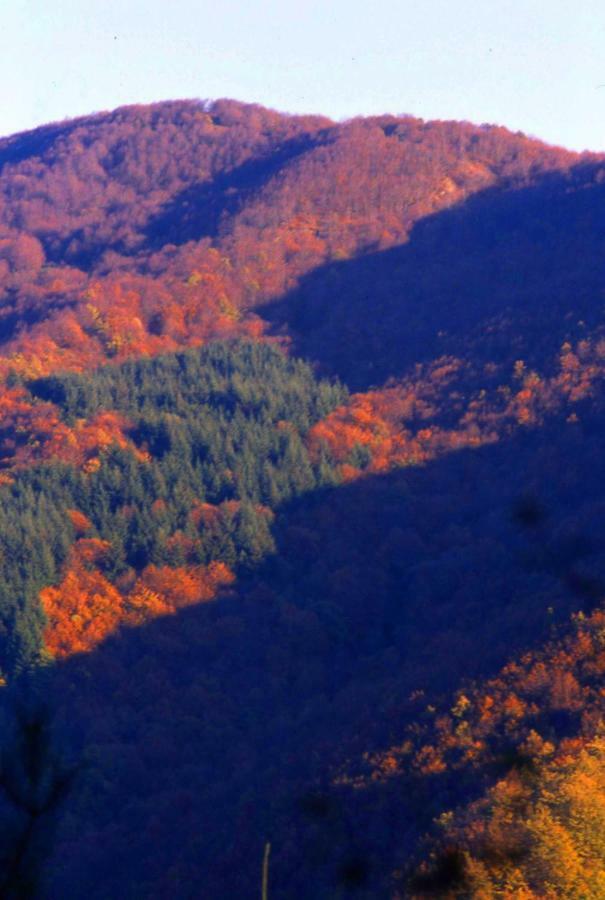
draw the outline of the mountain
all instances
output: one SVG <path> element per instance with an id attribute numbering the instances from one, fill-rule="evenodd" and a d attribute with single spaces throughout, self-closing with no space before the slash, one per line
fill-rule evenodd
<path id="1" fill-rule="evenodd" d="M 130 107 L 45 127 L 0 140 L 0 663 L 4 679 L 3 896 L 244 897 L 260 891 L 262 855 L 270 842 L 270 897 L 496 896 L 504 889 L 543 897 L 550 874 L 541 813 L 546 798 L 601 775 L 600 603 L 605 589 L 603 434 L 604 430 L 605 156 L 570 153 L 496 126 L 385 116 L 339 123 L 223 100 Z M 555 854 L 587 859 L 590 829 L 575 808 Z M 561 891 L 589 891 L 601 876 L 596 861 L 588 881 L 557 882 Z"/>
<path id="2" fill-rule="evenodd" d="M 315 272 L 327 291 L 332 279 L 358 277 L 347 261 L 363 256 L 371 270 L 373 254 L 410 243 L 412 258 L 401 260 L 397 254 L 376 262 L 387 272 L 410 265 L 412 282 L 421 260 L 413 256 L 433 252 L 432 235 L 421 231 L 419 245 L 409 240 L 414 224 L 497 186 L 507 190 L 499 216 L 510 222 L 513 232 L 534 227 L 534 244 L 540 237 L 535 208 L 544 195 L 515 197 L 516 192 L 554 177 L 551 193 L 572 195 L 566 204 L 559 196 L 556 217 L 583 216 L 578 190 L 599 174 L 591 159 L 556 150 L 498 128 L 382 117 L 336 125 L 317 117 L 290 117 L 227 100 L 211 104 L 181 103 L 132 108 L 42 129 L 0 141 L 0 219 L 4 292 L 2 326 L 3 354 L 19 372 L 29 375 L 59 368 L 85 368 L 108 359 L 172 350 L 203 338 L 261 332 L 267 326 L 261 311 L 269 304 L 280 323 L 301 314 L 304 298 L 288 298 L 303 276 Z M 336 287 L 332 329 L 344 326 L 349 307 L 353 331 L 358 300 L 346 298 L 349 286 Z M 462 241 L 476 222 L 480 208 L 460 229 Z M 324 302 L 313 284 L 309 285 L 315 304 Z M 392 315 L 387 309 L 378 318 L 390 327 Z M 370 270 L 361 276 L 369 284 L 375 280 Z M 412 290 L 403 271 L 399 283 Z M 314 319 L 321 313 L 312 306 L 307 314 Z"/>

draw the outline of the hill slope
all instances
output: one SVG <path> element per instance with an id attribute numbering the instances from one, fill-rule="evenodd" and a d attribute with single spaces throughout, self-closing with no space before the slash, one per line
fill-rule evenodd
<path id="1" fill-rule="evenodd" d="M 80 768 L 59 815 L 54 756 L 43 751 L 43 774 L 23 768 L 16 793 L 6 781 L 5 893 L 28 871 L 38 874 L 40 896 L 227 897 L 254 894 L 265 841 L 272 841 L 271 897 L 386 897 L 435 888 L 435 875 L 427 865 L 409 881 L 435 818 L 477 875 L 485 861 L 471 829 L 499 809 L 479 796 L 526 754 L 531 731 L 556 752 L 590 743 L 600 720 L 599 691 L 564 665 L 572 614 L 598 619 L 605 569 L 600 520 L 603 511 L 605 159 L 567 152 L 497 127 L 386 116 L 337 124 L 320 117 L 288 116 L 231 101 L 187 102 L 126 108 L 0 140 L 0 393 L 1 653 L 8 710 L 31 690 L 49 711 L 57 754 Z M 530 660 L 564 679 L 558 696 L 525 700 Z M 510 713 L 480 717 L 495 693 Z M 51 866 L 44 839 L 56 830 Z M 509 877 L 489 868 L 483 882 Z"/>

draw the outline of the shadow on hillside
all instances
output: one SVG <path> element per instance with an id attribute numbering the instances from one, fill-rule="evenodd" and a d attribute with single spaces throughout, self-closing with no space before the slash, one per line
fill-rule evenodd
<path id="1" fill-rule="evenodd" d="M 238 212 L 250 197 L 276 175 L 281 167 L 319 145 L 322 140 L 321 135 L 312 134 L 288 140 L 266 155 L 250 159 L 233 169 L 220 172 L 209 181 L 193 185 L 179 193 L 166 204 L 159 213 L 148 222 L 144 232 L 145 238 L 145 250 L 159 250 L 166 244 L 180 245 L 192 241 L 217 237 L 223 219 Z"/>
<path id="2" fill-rule="evenodd" d="M 389 376 L 402 376 L 415 364 L 446 354 L 471 357 L 479 364 L 521 358 L 534 365 L 554 355 L 565 340 L 584 336 L 593 324 L 601 321 L 605 282 L 605 189 L 602 166 L 583 163 L 566 174 L 543 175 L 535 186 L 519 189 L 493 188 L 477 193 L 458 205 L 417 221 L 406 244 L 346 261 L 332 262 L 309 273 L 289 295 L 259 310 L 278 330 L 293 332 L 295 352 L 317 360 L 357 390 L 381 383 Z"/>
<path id="3" fill-rule="evenodd" d="M 0 174 L 6 165 L 17 164 L 35 156 L 40 157 L 53 146 L 56 141 L 68 134 L 81 124 L 79 120 L 61 122 L 42 126 L 33 130 L 7 137 L 0 140 Z"/>
<path id="4" fill-rule="evenodd" d="M 70 298 L 62 297 L 53 301 L 52 307 L 31 305 L 22 307 L 18 310 L 13 307 L 5 300 L 0 316 L 0 346 L 7 343 L 26 328 L 30 328 L 47 320 L 52 313 L 59 310 L 73 308 L 77 305 L 77 301 Z"/>
<path id="5" fill-rule="evenodd" d="M 59 827 L 48 896 L 148 898 L 247 897 L 257 894 L 264 842 L 271 839 L 271 898 L 388 897 L 388 874 L 405 860 L 437 811 L 479 791 L 482 785 L 446 775 L 420 780 L 361 789 L 334 782 L 334 773 L 343 770 L 354 776 L 364 754 L 401 742 L 407 720 L 422 719 L 424 706 L 442 695 L 448 699 L 465 678 L 490 675 L 515 652 L 544 640 L 554 625 L 588 600 L 565 588 L 570 572 L 601 579 L 604 547 L 600 526 L 605 505 L 605 460 L 602 454 L 602 422 L 585 415 L 581 427 L 556 423 L 541 431 L 522 433 L 507 443 L 449 455 L 421 469 L 407 469 L 316 492 L 281 509 L 275 524 L 277 552 L 253 573 L 243 574 L 233 595 L 113 636 L 92 653 L 59 663 L 47 685 L 62 741 L 85 759 L 86 775 L 72 794 Z M 411 691 L 425 690 L 420 706 L 409 703 Z"/>

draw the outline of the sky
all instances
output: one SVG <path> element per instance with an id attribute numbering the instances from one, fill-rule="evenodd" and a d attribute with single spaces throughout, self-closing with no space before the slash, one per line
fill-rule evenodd
<path id="1" fill-rule="evenodd" d="M 0 0 L 0 136 L 46 123 L 124 105 L 169 99 L 230 97 L 290 112 L 322 113 L 336 119 L 385 113 L 497 123 L 572 149 L 605 150 L 605 0 L 305 0 L 103 0 Z"/>

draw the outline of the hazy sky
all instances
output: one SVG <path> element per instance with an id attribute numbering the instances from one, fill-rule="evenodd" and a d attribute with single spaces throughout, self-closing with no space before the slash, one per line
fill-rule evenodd
<path id="1" fill-rule="evenodd" d="M 232 97 L 294 112 L 319 112 L 338 118 L 382 112 L 409 113 L 426 118 L 460 118 L 478 122 L 496 122 L 576 149 L 605 150 L 605 0 L 353 0 L 145 0 L 0 0 L 0 135 L 50 121 L 137 102 L 190 97 Z"/>

